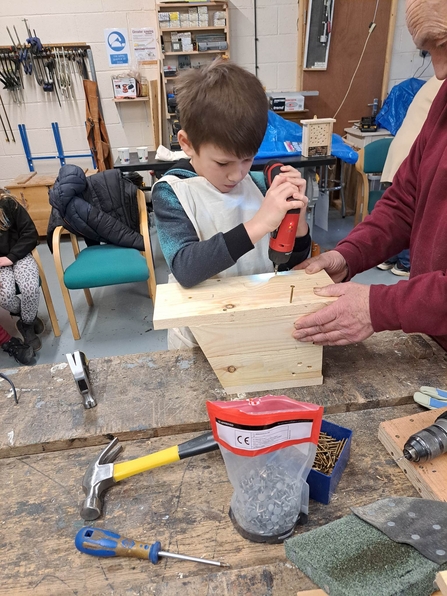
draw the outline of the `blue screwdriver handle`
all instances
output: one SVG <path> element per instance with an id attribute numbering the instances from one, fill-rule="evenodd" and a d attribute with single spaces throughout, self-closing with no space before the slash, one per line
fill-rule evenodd
<path id="1" fill-rule="evenodd" d="M 78 532 L 75 538 L 75 545 L 78 550 L 89 555 L 101 557 L 114 557 L 119 556 L 139 558 L 149 560 L 154 564 L 158 563 L 161 545 L 158 541 L 151 545 L 129 539 L 111 531 L 93 527 L 83 527 Z"/>

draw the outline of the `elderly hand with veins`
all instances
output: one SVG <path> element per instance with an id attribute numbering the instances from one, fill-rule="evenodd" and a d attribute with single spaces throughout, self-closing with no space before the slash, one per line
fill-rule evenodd
<path id="1" fill-rule="evenodd" d="M 349 282 L 344 284 L 338 283 L 321 288 L 314 288 L 314 293 L 319 296 L 338 297 L 336 301 L 314 313 L 302 317 L 295 322 L 295 330 L 292 335 L 296 339 L 303 342 L 312 342 L 317 345 L 345 345 L 361 341 L 372 335 L 374 331 L 371 322 L 369 304 L 370 286 Z M 336 251 L 329 251 L 317 257 L 309 259 L 298 265 L 295 269 L 305 269 L 307 273 L 312 274 L 325 269 L 335 282 L 340 282 L 347 276 L 348 270 L 344 257 Z"/>

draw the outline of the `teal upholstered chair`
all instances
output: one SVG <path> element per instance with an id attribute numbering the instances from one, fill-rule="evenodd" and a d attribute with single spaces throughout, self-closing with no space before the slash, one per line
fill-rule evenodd
<path id="1" fill-rule="evenodd" d="M 358 192 L 355 219 L 355 225 L 364 219 L 372 210 L 385 191 L 383 190 L 369 190 L 369 185 L 368 174 L 380 174 L 382 173 L 390 145 L 394 137 L 390 137 L 371 142 L 359 151 L 359 158 L 355 167 L 360 174 L 362 179 Z"/>
<path id="2" fill-rule="evenodd" d="M 80 251 L 76 235 L 69 233 L 75 258 L 74 262 L 64 270 L 61 257 L 60 248 L 61 235 L 65 230 L 60 226 L 55 229 L 53 236 L 53 246 L 55 265 L 58 276 L 63 297 L 74 339 L 81 339 L 70 295 L 69 290 L 83 289 L 89 306 L 93 306 L 93 301 L 89 288 L 100 287 L 142 281 L 147 281 L 150 298 L 155 301 L 156 282 L 150 241 L 147 210 L 144 193 L 138 189 L 137 196 L 140 220 L 140 231 L 144 240 L 144 252 L 142 253 L 135 249 L 106 244 L 88 247 Z"/>

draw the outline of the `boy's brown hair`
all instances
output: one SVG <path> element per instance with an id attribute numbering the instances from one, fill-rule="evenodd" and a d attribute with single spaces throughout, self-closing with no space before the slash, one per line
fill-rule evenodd
<path id="1" fill-rule="evenodd" d="M 219 59 L 200 69 L 191 69 L 180 75 L 176 90 L 177 101 L 180 117 L 180 123 L 195 151 L 199 153 L 201 145 L 208 142 L 241 159 L 254 156 L 257 152 L 264 136 L 268 118 L 268 101 L 260 81 L 252 74 L 233 63 Z"/>

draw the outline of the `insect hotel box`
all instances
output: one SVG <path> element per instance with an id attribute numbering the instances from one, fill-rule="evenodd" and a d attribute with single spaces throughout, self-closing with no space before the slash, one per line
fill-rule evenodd
<path id="1" fill-rule="evenodd" d="M 332 134 L 333 124 L 336 120 L 332 118 L 315 118 L 313 119 L 301 120 L 302 127 L 302 155 L 305 157 L 309 157 L 326 156 L 331 154 Z"/>

